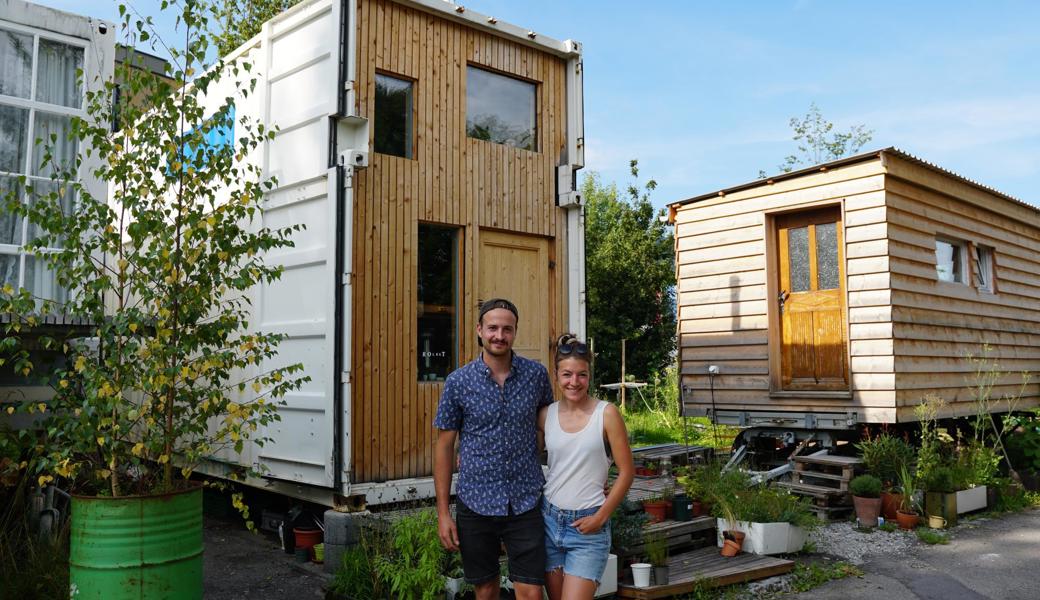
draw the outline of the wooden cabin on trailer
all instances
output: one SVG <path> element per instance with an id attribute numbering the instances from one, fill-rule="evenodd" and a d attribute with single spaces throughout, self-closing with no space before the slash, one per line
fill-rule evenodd
<path id="1" fill-rule="evenodd" d="M 676 202 L 669 207 L 675 230 L 681 382 L 684 414 L 713 416 L 718 422 L 802 436 L 811 430 L 835 437 L 851 434 L 861 424 L 896 424 L 915 420 L 914 409 L 929 394 L 946 400 L 945 417 L 973 414 L 971 384 L 976 366 L 966 357 L 982 355 L 984 345 L 1005 375 L 995 382 L 994 397 L 1023 392 L 1020 409 L 1039 405 L 1040 387 L 1035 381 L 1022 388 L 1022 371 L 1040 371 L 1040 209 L 896 149 L 887 148 Z"/>
<path id="2" fill-rule="evenodd" d="M 477 355 L 476 312 L 481 299 L 506 296 L 518 306 L 520 318 L 515 349 L 548 365 L 552 339 L 567 330 L 585 335 L 583 206 L 576 188 L 576 171 L 583 166 L 582 59 L 578 42 L 558 40 L 442 0 L 306 0 L 265 24 L 261 32 L 224 60 L 250 60 L 260 92 L 235 109 L 281 129 L 260 151 L 266 175 L 277 177 L 277 185 L 267 196 L 264 223 L 273 226 L 306 224 L 294 247 L 269 258 L 286 266 L 280 281 L 256 290 L 256 328 L 286 333 L 278 361 L 302 363 L 311 380 L 279 409 L 281 420 L 261 432 L 273 441 L 207 465 L 208 472 L 221 475 L 239 464 L 263 463 L 268 470 L 267 484 L 286 494 L 331 504 L 334 495 L 365 496 L 369 504 L 433 497 L 433 418 L 446 375 Z M 217 84 L 207 94 L 216 108 L 229 90 Z"/>

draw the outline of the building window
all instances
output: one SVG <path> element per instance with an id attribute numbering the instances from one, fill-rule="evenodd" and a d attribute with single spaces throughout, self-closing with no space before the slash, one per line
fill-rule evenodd
<path id="1" fill-rule="evenodd" d="M 458 238 L 456 229 L 420 224 L 418 231 L 418 318 L 417 337 L 418 377 L 420 381 L 443 381 L 457 366 L 458 268 Z"/>
<path id="2" fill-rule="evenodd" d="M 971 245 L 974 282 L 977 289 L 982 292 L 989 293 L 995 293 L 995 273 L 993 257 L 993 248 L 975 245 Z"/>
<path id="3" fill-rule="evenodd" d="M 67 138 L 73 117 L 85 117 L 83 109 L 84 89 L 79 73 L 84 69 L 85 46 L 49 38 L 46 33 L 26 28 L 5 25 L 0 31 L 0 200 L 14 194 L 21 202 L 31 202 L 34 196 L 41 196 L 56 189 L 57 184 L 50 179 L 55 168 L 43 165 L 46 145 L 50 145 L 53 161 L 70 166 L 78 151 L 77 143 Z M 43 260 L 24 251 L 24 244 L 33 239 L 35 232 L 26 221 L 0 210 L 0 284 L 27 288 L 38 297 L 63 301 L 67 295 L 57 284 L 53 273 L 47 270 Z M 74 199 L 71 190 L 62 195 L 66 210 L 72 210 Z M 23 175 L 26 183 L 18 182 Z"/>
<path id="4" fill-rule="evenodd" d="M 413 123 L 414 89 L 412 81 L 377 73 L 375 80 L 375 103 L 374 148 L 376 152 L 407 158 L 413 158 Z"/>
<path id="5" fill-rule="evenodd" d="M 536 84 L 506 76 L 469 65 L 467 70 L 466 93 L 467 110 L 466 130 L 469 137 L 493 142 L 537 152 L 536 107 Z"/>
<path id="6" fill-rule="evenodd" d="M 963 242 L 940 239 L 936 239 L 936 265 L 938 280 L 943 281 L 961 283 L 966 283 L 965 270 L 965 246 Z"/>

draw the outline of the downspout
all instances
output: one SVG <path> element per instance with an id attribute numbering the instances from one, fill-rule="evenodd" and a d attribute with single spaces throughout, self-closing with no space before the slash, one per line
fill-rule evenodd
<path id="1" fill-rule="evenodd" d="M 577 189 L 577 171 L 584 166 L 583 78 L 583 63 L 580 43 L 569 39 L 565 43 L 569 51 L 566 67 L 566 124 L 567 136 L 566 155 L 557 170 L 557 204 L 566 210 L 567 292 L 567 309 L 569 330 L 582 340 L 587 338 L 586 328 L 585 243 L 584 203 Z"/>

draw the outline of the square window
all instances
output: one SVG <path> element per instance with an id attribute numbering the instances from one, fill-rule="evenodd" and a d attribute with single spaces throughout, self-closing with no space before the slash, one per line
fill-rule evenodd
<path id="1" fill-rule="evenodd" d="M 457 229 L 420 224 L 418 231 L 418 314 L 417 341 L 418 377 L 420 381 L 442 381 L 457 367 L 458 254 Z"/>
<path id="2" fill-rule="evenodd" d="M 412 81 L 377 73 L 375 80 L 375 103 L 374 148 L 376 152 L 407 158 L 413 158 L 413 122 L 414 88 Z"/>
<path id="3" fill-rule="evenodd" d="M 987 293 L 995 293 L 995 288 L 994 284 L 995 276 L 993 258 L 993 248 L 982 246 L 972 245 L 973 274 L 975 286 L 979 291 Z"/>
<path id="4" fill-rule="evenodd" d="M 37 66 L 36 101 L 79 109 L 83 103 L 82 83 L 78 73 L 83 67 L 83 48 L 41 38 L 39 44 L 39 52 Z"/>
<path id="5" fill-rule="evenodd" d="M 965 243 L 940 239 L 936 239 L 936 265 L 938 280 L 943 281 L 961 283 L 966 283 L 964 264 Z"/>
<path id="6" fill-rule="evenodd" d="M 536 84 L 468 65 L 466 87 L 466 128 L 467 136 L 532 151 L 537 151 L 536 108 Z"/>

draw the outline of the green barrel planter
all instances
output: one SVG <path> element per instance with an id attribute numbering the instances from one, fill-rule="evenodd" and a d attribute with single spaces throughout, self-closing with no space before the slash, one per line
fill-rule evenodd
<path id="1" fill-rule="evenodd" d="M 77 600 L 142 600 L 195 600 L 203 597 L 203 582 L 202 487 L 193 487 L 182 491 L 166 494 L 112 498 L 75 496 L 72 501 L 70 543 L 70 598 Z"/>

